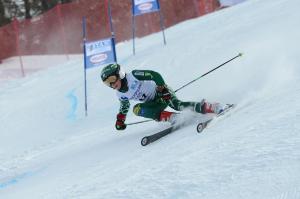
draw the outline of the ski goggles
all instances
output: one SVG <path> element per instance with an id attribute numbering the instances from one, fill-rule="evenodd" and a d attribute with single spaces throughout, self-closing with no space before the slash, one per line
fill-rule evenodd
<path id="1" fill-rule="evenodd" d="M 118 81 L 118 77 L 115 75 L 111 75 L 113 76 L 109 76 L 104 82 L 106 85 L 113 88 L 113 85 Z"/>

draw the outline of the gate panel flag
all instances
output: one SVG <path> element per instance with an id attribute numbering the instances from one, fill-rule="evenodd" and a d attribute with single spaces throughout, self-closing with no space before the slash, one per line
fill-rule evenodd
<path id="1" fill-rule="evenodd" d="M 133 2 L 133 14 L 134 16 L 141 15 L 146 13 L 155 12 L 159 10 L 159 4 L 157 0 L 132 0 Z"/>
<path id="2" fill-rule="evenodd" d="M 105 64 L 116 62 L 116 58 L 114 50 L 114 43 L 113 38 L 108 38 L 106 39 L 88 42 L 85 43 L 86 69 L 99 66 Z"/>
<path id="3" fill-rule="evenodd" d="M 136 27 L 135 26 L 135 17 L 139 15 L 142 15 L 148 13 L 155 12 L 159 12 L 160 22 L 160 24 L 163 36 L 164 44 L 165 46 L 166 44 L 166 42 L 164 30 L 165 29 L 164 24 L 163 14 L 161 12 L 160 7 L 159 0 L 132 0 L 132 33 L 133 51 L 134 56 L 135 54 L 135 31 Z"/>

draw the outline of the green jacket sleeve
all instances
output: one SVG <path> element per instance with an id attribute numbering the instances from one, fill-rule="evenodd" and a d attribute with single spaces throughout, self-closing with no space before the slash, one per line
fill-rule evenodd
<path id="1" fill-rule="evenodd" d="M 119 113 L 121 113 L 125 115 L 128 113 L 130 106 L 130 104 L 129 100 L 121 100 L 120 98 L 120 104 Z"/>
<path id="2" fill-rule="evenodd" d="M 157 84 L 155 85 L 161 86 L 165 85 L 164 79 L 162 77 L 159 73 L 154 71 L 148 70 L 133 70 L 132 72 L 133 76 L 139 80 L 152 80 Z"/>

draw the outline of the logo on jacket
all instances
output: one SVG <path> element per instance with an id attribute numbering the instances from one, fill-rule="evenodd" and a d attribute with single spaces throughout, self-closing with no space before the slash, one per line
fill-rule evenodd
<path id="1" fill-rule="evenodd" d="M 136 80 L 134 80 L 130 86 L 130 89 L 135 90 L 138 84 L 138 81 Z"/>
<path id="2" fill-rule="evenodd" d="M 128 98 L 124 96 L 123 95 L 120 99 L 123 101 L 128 100 Z"/>

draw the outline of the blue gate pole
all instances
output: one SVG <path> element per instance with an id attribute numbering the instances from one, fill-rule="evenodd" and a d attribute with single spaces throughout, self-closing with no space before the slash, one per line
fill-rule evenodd
<path id="1" fill-rule="evenodd" d="M 84 84 L 85 100 L 85 116 L 87 116 L 88 107 L 87 102 L 87 86 L 86 69 L 87 64 L 86 57 L 86 47 L 85 49 L 86 43 L 86 19 L 84 16 L 82 20 L 83 36 L 83 44 L 84 60 Z"/>
<path id="2" fill-rule="evenodd" d="M 164 45 L 166 45 L 166 41 L 164 29 L 165 29 L 164 20 L 164 18 L 161 12 L 159 0 L 157 0 L 158 7 L 159 11 L 160 19 L 160 24 L 163 35 Z"/>
<path id="3" fill-rule="evenodd" d="M 115 44 L 115 35 L 112 22 L 111 7 L 111 2 L 112 1 L 108 0 L 108 13 L 109 17 L 110 29 L 112 37 L 112 42 L 114 54 L 114 59 L 117 64 L 117 58 Z"/>
<path id="4" fill-rule="evenodd" d="M 132 0 L 132 32 L 133 46 L 133 55 L 135 55 L 135 20 L 134 5 L 134 0 Z"/>

